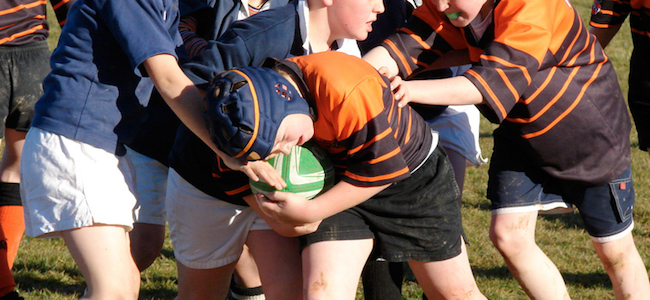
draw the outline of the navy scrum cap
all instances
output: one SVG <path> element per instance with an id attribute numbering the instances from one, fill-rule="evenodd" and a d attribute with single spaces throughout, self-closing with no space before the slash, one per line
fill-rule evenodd
<path id="1" fill-rule="evenodd" d="M 206 110 L 204 117 L 212 140 L 220 150 L 232 157 L 242 160 L 258 160 L 267 157 L 270 153 L 275 143 L 278 129 L 283 119 L 288 115 L 297 113 L 310 115 L 310 107 L 291 83 L 281 75 L 272 69 L 259 67 L 242 67 L 219 73 L 211 82 L 205 97 Z"/>

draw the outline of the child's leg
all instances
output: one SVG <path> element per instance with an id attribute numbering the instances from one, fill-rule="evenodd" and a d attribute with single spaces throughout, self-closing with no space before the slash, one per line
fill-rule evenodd
<path id="1" fill-rule="evenodd" d="M 215 299 L 223 299 L 227 296 L 230 279 L 235 267 L 236 261 L 227 265 L 216 268 L 208 269 L 196 269 L 188 267 L 177 261 L 178 275 L 178 295 L 175 299 L 190 300 Z"/>
<path id="2" fill-rule="evenodd" d="M 427 262 L 409 261 L 409 264 L 425 294 L 431 299 L 486 299 L 479 290 L 474 278 L 468 259 L 465 245 L 463 243 L 461 254 L 448 260 Z"/>
<path id="3" fill-rule="evenodd" d="M 603 243 L 592 241 L 597 253 L 603 264 L 612 282 L 613 287 L 616 299 L 646 299 L 650 293 L 650 285 L 646 268 L 637 250 L 631 233 L 627 233 L 623 238 L 608 242 Z"/>
<path id="4" fill-rule="evenodd" d="M 558 269 L 537 245 L 535 241 L 535 228 L 538 211 L 531 212 L 498 214 L 493 214 L 490 231 L 490 237 L 493 243 L 503 256 L 510 271 L 529 296 L 534 299 L 570 299 L 562 277 Z"/>
<path id="5" fill-rule="evenodd" d="M 253 257 L 257 265 L 264 290 L 265 298 L 271 300 L 276 299 L 281 300 L 302 299 L 302 272 L 299 243 L 297 238 L 290 238 L 281 236 L 272 230 L 255 230 L 250 231 L 246 242 Z"/>
<path id="6" fill-rule="evenodd" d="M 0 297 L 6 295 L 14 290 L 15 282 L 11 271 L 15 257 L 17 253 L 19 244 L 25 229 L 23 213 L 23 207 L 19 205 L 5 205 L 0 207 Z"/>
<path id="7" fill-rule="evenodd" d="M 363 239 L 361 240 L 348 240 L 326 241 L 318 242 L 310 245 L 305 248 L 302 253 L 303 273 L 303 288 L 306 299 L 338 299 L 342 300 L 349 299 L 355 299 L 356 292 L 360 275 L 364 265 L 373 247 L 373 239 Z"/>
<path id="8" fill-rule="evenodd" d="M 60 232 L 72 256 L 79 268 L 87 284 L 87 292 L 81 299 L 138 299 L 140 279 L 138 270 L 131 255 L 128 234 L 122 226 L 97 225 Z"/>

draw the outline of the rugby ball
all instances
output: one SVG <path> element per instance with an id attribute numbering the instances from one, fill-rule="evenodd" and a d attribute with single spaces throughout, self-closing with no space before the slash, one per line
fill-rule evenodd
<path id="1" fill-rule="evenodd" d="M 324 192 L 334 185 L 334 167 L 325 150 L 321 148 L 316 144 L 311 141 L 300 146 L 295 146 L 288 155 L 279 154 L 267 161 L 276 169 L 276 170 L 285 181 L 287 185 L 282 191 L 295 193 L 303 196 L 308 200 Z M 250 180 L 250 186 L 253 193 L 262 193 L 264 194 L 276 191 L 276 189 L 262 181 L 256 181 Z"/>

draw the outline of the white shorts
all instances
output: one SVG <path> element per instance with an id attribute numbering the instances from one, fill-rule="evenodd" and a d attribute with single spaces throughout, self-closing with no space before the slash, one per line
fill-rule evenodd
<path id="1" fill-rule="evenodd" d="M 250 230 L 271 230 L 270 226 L 250 207 L 231 204 L 212 197 L 198 190 L 172 169 L 170 169 L 168 179 L 166 205 L 170 236 L 174 250 L 175 258 L 185 266 L 196 269 L 210 269 L 224 266 L 236 261 L 239 257 Z"/>
<path id="2" fill-rule="evenodd" d="M 442 113 L 431 120 L 427 120 L 432 129 L 439 133 L 439 144 L 447 150 L 452 150 L 460 154 L 467 159 L 469 165 L 479 166 L 488 160 L 483 158 L 479 144 L 479 135 L 480 113 L 474 105 L 453 105 L 446 108 Z"/>
<path id="3" fill-rule="evenodd" d="M 33 237 L 59 237 L 61 231 L 101 224 L 124 226 L 128 232 L 133 228 L 133 209 L 136 202 L 134 193 L 133 167 L 128 157 L 119 157 L 102 149 L 49 132 L 36 128 L 31 128 L 26 137 L 21 162 L 21 194 L 25 215 L 26 235 Z"/>
<path id="4" fill-rule="evenodd" d="M 137 223 L 144 223 L 162 225 L 166 225 L 165 199 L 168 171 L 168 167 L 156 160 L 127 147 L 127 154 L 133 163 L 135 170 L 135 177 L 137 201 L 134 211 L 134 221 Z"/>

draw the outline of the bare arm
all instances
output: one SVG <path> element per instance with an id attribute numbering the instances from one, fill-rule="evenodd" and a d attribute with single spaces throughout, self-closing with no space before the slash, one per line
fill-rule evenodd
<path id="1" fill-rule="evenodd" d="M 387 77 L 391 80 L 391 87 L 395 94 L 395 98 L 400 101 L 399 105 L 403 107 L 409 102 L 413 102 L 432 105 L 450 105 L 479 104 L 484 102 L 483 96 L 473 83 L 463 76 L 442 79 L 420 80 L 414 80 L 404 81 L 397 75 L 399 71 L 396 63 L 384 47 L 379 46 L 374 48 L 366 54 L 363 58 L 377 69 L 383 75 Z M 455 62 L 451 65 L 456 65 L 460 63 L 465 63 L 466 53 L 463 51 L 456 51 L 450 53 L 449 60 Z M 442 67 L 447 60 L 443 59 L 437 66 Z"/>
<path id="2" fill-rule="evenodd" d="M 589 29 L 590 33 L 594 34 L 599 42 L 603 48 L 603 49 L 607 47 L 607 46 L 617 33 L 621 27 L 622 23 L 617 25 L 613 25 L 607 28 L 600 28 L 592 27 Z"/>
<path id="3" fill-rule="evenodd" d="M 241 171 L 254 180 L 259 180 L 260 176 L 264 181 L 281 190 L 286 185 L 282 179 L 273 168 L 270 164 L 260 161 L 243 165 L 219 150 L 211 140 L 203 116 L 204 107 L 203 102 L 203 94 L 183 72 L 178 65 L 174 56 L 167 54 L 161 54 L 150 57 L 144 61 L 144 65 L 152 81 L 163 98 L 169 106 L 184 124 L 216 153 L 223 159 L 230 168 Z"/>
<path id="4" fill-rule="evenodd" d="M 479 104 L 486 102 L 476 86 L 470 80 L 463 76 L 458 76 L 449 78 L 439 79 L 415 80 L 404 81 L 396 75 L 391 82 L 391 87 L 395 95 L 395 99 L 399 100 L 399 107 L 405 106 L 410 102 L 432 105 L 456 105 Z"/>
<path id="5" fill-rule="evenodd" d="M 386 70 L 386 75 L 396 75 L 399 71 L 397 63 L 393 59 L 385 48 L 380 46 L 374 48 L 362 57 L 364 60 L 372 65 L 375 69 L 379 69 L 385 66 Z M 393 79 L 389 77 L 389 79 Z"/>
<path id="6" fill-rule="evenodd" d="M 262 211 L 273 219 L 283 223 L 294 224 L 307 224 L 320 221 L 335 214 L 357 205 L 369 199 L 389 186 L 389 184 L 371 187 L 363 187 L 355 186 L 344 181 L 340 181 L 328 191 L 317 197 L 311 200 L 307 200 L 303 197 L 296 194 L 284 192 L 275 192 L 265 196 L 261 194 L 256 194 L 256 199 Z"/>

